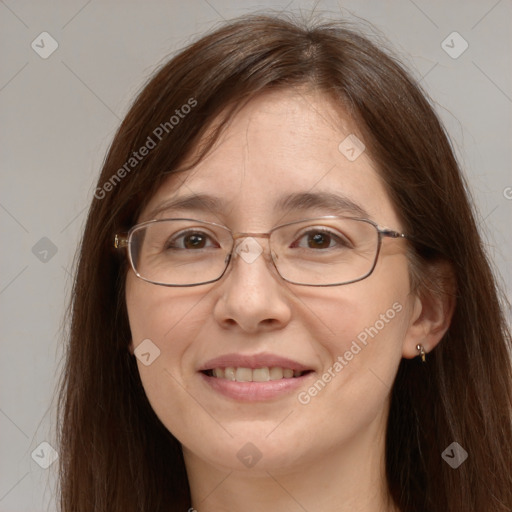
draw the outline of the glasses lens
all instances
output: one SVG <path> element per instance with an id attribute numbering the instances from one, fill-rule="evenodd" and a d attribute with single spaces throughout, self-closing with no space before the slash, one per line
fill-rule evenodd
<path id="1" fill-rule="evenodd" d="M 373 270 L 378 252 L 379 236 L 376 227 L 368 221 L 345 218 L 334 218 L 332 219 L 316 219 L 295 223 L 278 228 L 272 232 L 271 243 L 275 258 L 276 267 L 283 278 L 296 284 L 315 285 L 327 285 L 342 284 L 359 280 L 367 276 Z"/>
<path id="2" fill-rule="evenodd" d="M 192 220 L 159 220 L 140 225 L 131 233 L 130 244 L 130 254 L 135 271 L 141 278 L 154 283 L 168 285 L 187 285 L 203 283 L 219 278 L 225 270 L 227 257 L 231 250 L 232 240 L 230 233 L 227 229 L 208 223 Z"/>

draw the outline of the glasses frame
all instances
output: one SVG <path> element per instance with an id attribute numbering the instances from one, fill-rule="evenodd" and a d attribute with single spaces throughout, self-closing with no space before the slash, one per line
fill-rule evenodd
<path id="1" fill-rule="evenodd" d="M 300 286 L 327 287 L 334 286 L 340 286 L 364 280 L 372 274 L 376 266 L 382 245 L 382 240 L 386 237 L 396 239 L 410 239 L 409 235 L 387 228 L 381 227 L 375 222 L 369 219 L 356 217 L 333 215 L 323 216 L 303 219 L 286 223 L 273 227 L 270 231 L 262 233 L 240 232 L 234 232 L 228 227 L 218 223 L 189 218 L 169 218 L 149 220 L 135 225 L 126 233 L 122 234 L 115 234 L 114 241 L 114 245 L 115 249 L 126 249 L 131 267 L 136 276 L 146 282 L 160 286 L 173 287 L 190 287 L 213 283 L 219 281 L 225 274 L 232 260 L 233 253 L 237 240 L 245 238 L 265 238 L 269 240 L 269 248 L 270 258 L 277 273 L 284 281 Z M 374 260 L 370 270 L 363 276 L 352 280 L 339 283 L 325 284 L 308 284 L 296 282 L 285 278 L 281 274 L 276 264 L 270 243 L 270 237 L 273 232 L 283 227 L 308 221 L 324 220 L 325 219 L 343 219 L 361 221 L 369 224 L 374 227 L 378 235 L 378 240 L 377 249 Z M 222 228 L 230 233 L 232 240 L 232 244 L 227 256 L 224 270 L 219 277 L 211 280 L 198 283 L 188 284 L 169 284 L 153 281 L 140 275 L 136 269 L 134 264 L 130 247 L 133 234 L 137 231 L 155 223 L 163 222 L 165 221 L 191 221 Z"/>

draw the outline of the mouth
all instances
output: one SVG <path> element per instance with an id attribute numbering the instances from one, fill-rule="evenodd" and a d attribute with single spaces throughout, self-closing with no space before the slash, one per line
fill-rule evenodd
<path id="1" fill-rule="evenodd" d="M 315 370 L 293 360 L 269 354 L 247 355 L 230 354 L 210 360 L 199 369 L 199 373 L 210 390 L 212 390 L 217 394 L 239 401 L 263 401 L 284 396 L 304 385 L 315 372 Z"/>
<path id="2" fill-rule="evenodd" d="M 295 370 L 291 368 L 277 367 L 279 366 L 255 368 L 228 366 L 230 367 L 217 367 L 200 372 L 209 377 L 239 382 L 265 382 L 286 379 L 291 379 L 300 377 L 311 372 L 313 370 Z"/>

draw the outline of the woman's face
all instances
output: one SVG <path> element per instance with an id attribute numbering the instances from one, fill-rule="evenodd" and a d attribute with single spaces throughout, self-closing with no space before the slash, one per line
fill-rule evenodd
<path id="1" fill-rule="evenodd" d="M 225 275 L 218 282 L 192 287 L 167 287 L 146 283 L 129 271 L 126 280 L 126 298 L 134 350 L 141 344 L 143 355 L 137 362 L 142 382 L 151 405 L 162 422 L 183 445 L 186 460 L 199 460 L 223 470 L 298 468 L 330 453 L 350 452 L 350 447 L 383 439 L 391 389 L 401 357 L 414 355 L 408 335 L 416 302 L 410 291 L 404 240 L 384 238 L 376 267 L 368 278 L 348 285 L 325 287 L 301 286 L 285 282 L 276 272 L 269 258 L 267 238 L 255 238 L 264 253 L 250 249 L 253 259 L 235 254 Z M 351 210 L 336 211 L 312 202 L 299 209 L 278 209 L 281 199 L 294 194 L 332 194 L 348 200 L 367 212 L 367 217 L 382 226 L 401 231 L 401 225 L 383 184 L 366 152 L 354 159 L 359 149 L 345 139 L 358 129 L 348 119 L 336 120 L 332 103 L 323 96 L 288 91 L 268 93 L 249 103 L 231 121 L 213 150 L 193 170 L 171 176 L 150 200 L 139 219 L 183 217 L 221 223 L 235 232 L 262 233 L 286 222 L 335 214 L 355 215 Z M 217 209 L 201 200 L 197 206 L 163 211 L 158 207 L 171 199 L 207 195 L 219 200 Z M 291 370 L 308 370 L 300 376 L 289 377 Z M 204 371 L 216 369 L 218 378 Z"/>

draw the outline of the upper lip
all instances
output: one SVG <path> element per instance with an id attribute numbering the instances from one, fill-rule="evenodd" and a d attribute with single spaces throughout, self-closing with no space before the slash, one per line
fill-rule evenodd
<path id="1" fill-rule="evenodd" d="M 219 356 L 209 360 L 205 363 L 201 365 L 198 371 L 210 370 L 216 368 L 236 367 L 243 368 L 251 368 L 251 369 L 267 367 L 278 367 L 287 368 L 299 371 L 305 371 L 313 369 L 291 359 L 272 354 L 258 354 L 248 355 L 231 353 Z"/>

